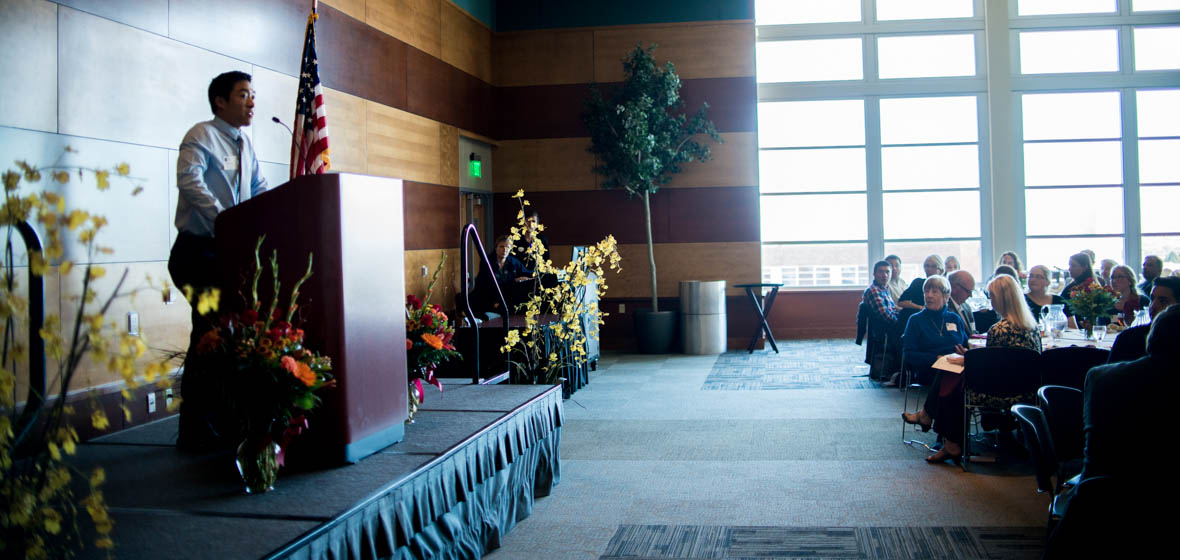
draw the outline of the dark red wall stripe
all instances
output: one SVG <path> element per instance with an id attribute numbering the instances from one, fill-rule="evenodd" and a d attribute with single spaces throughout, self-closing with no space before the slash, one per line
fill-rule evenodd
<path id="1" fill-rule="evenodd" d="M 582 111 L 590 90 L 588 84 L 555 85 L 507 87 L 496 88 L 495 102 L 494 137 L 501 140 L 573 137 L 584 137 L 589 135 L 582 123 Z M 747 132 L 756 130 L 756 84 L 753 77 L 732 78 L 684 79 L 681 95 L 685 100 L 685 108 L 694 111 L 707 101 L 709 105 L 708 116 L 720 132 Z M 603 95 L 608 97 L 619 84 L 602 84 Z"/>
<path id="2" fill-rule="evenodd" d="M 733 242 L 760 242 L 759 192 L 757 187 L 663 188 L 651 197 L 653 241 L 657 243 Z M 525 194 L 532 207 L 539 211 L 551 244 L 583 244 L 597 242 L 608 234 L 613 234 L 619 243 L 646 243 L 643 205 L 640 199 L 628 199 L 624 192 L 616 190 L 533 192 Z M 494 200 L 496 235 L 505 234 L 511 226 L 517 224 L 516 213 L 519 207 L 509 194 L 497 194 Z"/>
<path id="3" fill-rule="evenodd" d="M 460 204 L 459 188 L 411 181 L 404 181 L 403 193 L 404 235 L 404 246 L 405 250 L 458 248 Z"/>

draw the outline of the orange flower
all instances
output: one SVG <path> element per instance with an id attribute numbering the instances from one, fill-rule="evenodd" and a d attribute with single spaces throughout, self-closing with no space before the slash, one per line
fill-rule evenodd
<path id="1" fill-rule="evenodd" d="M 307 386 L 312 386 L 316 381 L 316 375 L 306 363 L 297 361 L 290 356 L 283 356 L 281 360 L 281 366 L 302 382 Z"/>
<path id="2" fill-rule="evenodd" d="M 413 344 L 411 340 L 407 338 L 406 341 L 406 350 L 408 350 L 412 349 Z"/>
<path id="3" fill-rule="evenodd" d="M 442 339 L 437 336 L 429 333 L 425 333 L 421 335 L 421 339 L 433 348 L 437 350 L 443 349 L 443 343 Z"/>

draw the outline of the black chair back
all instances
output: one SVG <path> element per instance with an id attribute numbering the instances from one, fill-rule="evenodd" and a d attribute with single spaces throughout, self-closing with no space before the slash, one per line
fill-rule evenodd
<path id="1" fill-rule="evenodd" d="M 1084 436 L 1083 403 L 1083 392 L 1071 387 L 1048 385 L 1038 389 L 1038 399 L 1039 405 L 1044 414 L 1049 431 L 1049 437 L 1055 458 L 1060 463 L 1083 458 L 1085 441 Z"/>
<path id="2" fill-rule="evenodd" d="M 993 309 L 984 309 L 986 310 L 975 311 L 972 313 L 974 322 L 975 332 L 980 333 L 986 333 L 999 319 L 998 315 Z"/>
<path id="3" fill-rule="evenodd" d="M 1107 363 L 1110 355 L 1110 350 L 1088 347 L 1063 347 L 1046 350 L 1043 355 L 1042 385 L 1056 385 L 1075 388 L 1082 391 L 1087 372 L 1093 367 Z"/>
<path id="4" fill-rule="evenodd" d="M 1001 398 L 1018 396 L 1034 393 L 1041 384 L 1041 355 L 1036 351 L 1024 348 L 1014 348 L 998 347 L 972 349 L 965 354 L 964 373 L 965 390 L 973 392 Z"/>
<path id="5" fill-rule="evenodd" d="M 1035 474 L 1038 491 L 1051 494 L 1055 494 L 1056 488 L 1052 479 L 1057 470 L 1057 463 L 1052 451 L 1051 445 L 1048 439 L 1048 429 L 1043 411 L 1034 405 L 1016 404 L 1011 407 L 1011 411 L 1016 420 L 1023 437 L 1024 444 L 1036 469 Z"/>

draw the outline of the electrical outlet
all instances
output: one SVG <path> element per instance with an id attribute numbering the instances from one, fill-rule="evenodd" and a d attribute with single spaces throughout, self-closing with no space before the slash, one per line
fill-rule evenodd
<path id="1" fill-rule="evenodd" d="M 428 268 L 426 265 L 422 265 L 421 268 L 421 277 L 425 278 L 428 274 Z"/>
<path id="2" fill-rule="evenodd" d="M 621 303 L 618 306 L 618 313 L 623 314 L 625 313 L 625 304 Z"/>
<path id="3" fill-rule="evenodd" d="M 137 312 L 133 311 L 129 311 L 127 314 L 127 330 L 129 335 L 134 336 L 139 336 L 139 316 Z"/>
<path id="4" fill-rule="evenodd" d="M 154 392 L 149 392 L 147 395 L 147 406 L 148 414 L 154 414 L 156 411 L 156 397 Z"/>
<path id="5" fill-rule="evenodd" d="M 173 400 L 173 392 L 171 388 L 166 388 L 164 392 L 165 398 L 166 409 L 171 411 Z"/>

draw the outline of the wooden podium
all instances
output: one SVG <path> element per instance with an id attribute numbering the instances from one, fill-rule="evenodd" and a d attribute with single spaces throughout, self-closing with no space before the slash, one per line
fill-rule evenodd
<path id="1" fill-rule="evenodd" d="M 292 287 L 306 269 L 308 252 L 314 254 L 313 275 L 301 288 L 299 324 L 306 332 L 306 346 L 331 357 L 337 386 L 319 391 L 324 403 L 309 419 L 310 428 L 294 440 L 288 452 L 288 462 L 323 464 L 352 463 L 403 439 L 408 411 L 407 371 L 405 350 L 403 203 L 401 180 L 348 174 L 302 176 L 221 213 L 216 220 L 217 251 L 222 270 L 222 309 L 242 309 L 254 261 L 253 249 L 259 235 L 267 235 L 260 252 L 263 271 L 259 284 L 259 298 L 265 309 L 274 293 L 268 262 L 273 250 L 278 250 L 281 308 L 285 308 Z"/>

